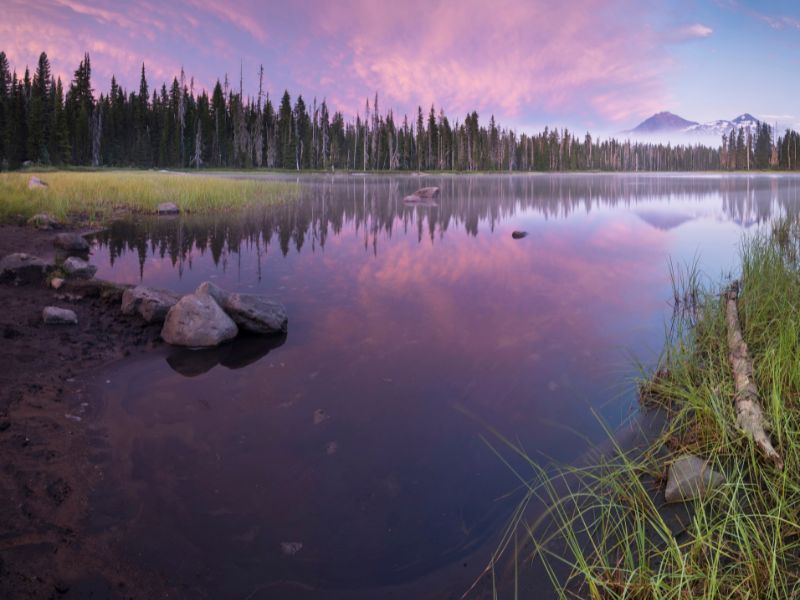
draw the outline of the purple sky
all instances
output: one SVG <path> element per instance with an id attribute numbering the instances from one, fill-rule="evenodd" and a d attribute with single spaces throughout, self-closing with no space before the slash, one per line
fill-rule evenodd
<path id="1" fill-rule="evenodd" d="M 493 112 L 501 123 L 526 131 L 554 124 L 601 133 L 624 130 L 656 111 L 671 110 L 689 119 L 704 121 L 749 112 L 768 120 L 795 125 L 800 88 L 797 75 L 800 59 L 800 7 L 792 0 L 769 2 L 769 9 L 739 1 L 515 0 L 408 0 L 388 2 L 377 0 L 301 0 L 293 2 L 242 0 L 133 0 L 114 2 L 95 0 L 0 0 L 0 45 L 21 75 L 26 65 L 34 66 L 41 50 L 48 52 L 55 72 L 68 80 L 86 50 L 91 54 L 95 89 L 106 91 L 113 72 L 125 87 L 137 87 L 140 64 L 145 61 L 152 87 L 178 74 L 182 65 L 199 87 L 209 87 L 226 73 L 237 88 L 241 64 L 246 92 L 255 95 L 259 65 L 264 64 L 266 88 L 274 98 L 286 88 L 310 101 L 316 96 L 349 115 L 363 110 L 365 98 L 379 92 L 381 107 L 412 115 L 420 103 L 426 111 L 432 103 L 461 120 L 466 111 L 476 109 L 484 120 Z"/>

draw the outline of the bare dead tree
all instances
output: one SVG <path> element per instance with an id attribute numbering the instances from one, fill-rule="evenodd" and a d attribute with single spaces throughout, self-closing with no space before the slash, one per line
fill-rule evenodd
<path id="1" fill-rule="evenodd" d="M 90 118 L 92 141 L 92 166 L 96 167 L 100 165 L 100 156 L 102 132 L 102 112 L 99 108 L 95 110 Z"/>
<path id="2" fill-rule="evenodd" d="M 180 151 L 181 165 L 185 165 L 185 146 L 184 139 L 185 117 L 186 108 L 185 105 L 185 90 L 186 84 L 184 68 L 181 66 L 180 79 L 180 85 L 178 103 L 178 118 L 180 142 Z"/>

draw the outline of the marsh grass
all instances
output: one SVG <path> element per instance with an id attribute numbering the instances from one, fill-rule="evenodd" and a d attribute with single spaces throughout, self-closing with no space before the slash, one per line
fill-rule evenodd
<path id="1" fill-rule="evenodd" d="M 160 202 L 175 202 L 184 212 L 199 213 L 212 213 L 230 211 L 296 196 L 298 187 L 289 182 L 226 178 L 180 173 L 164 173 L 153 171 L 104 171 L 56 171 L 13 173 L 0 173 L 0 222 L 19 221 L 41 212 L 47 212 L 60 219 L 78 219 L 93 222 L 100 221 L 117 211 L 153 212 Z M 28 189 L 28 182 L 31 176 L 39 177 L 49 185 L 47 189 Z"/>
<path id="2" fill-rule="evenodd" d="M 752 598 L 800 598 L 800 367 L 800 221 L 786 220 L 744 241 L 741 249 L 742 285 L 739 308 L 744 337 L 754 358 L 756 383 L 771 426 L 772 439 L 785 461 L 784 471 L 775 470 L 736 427 L 733 402 L 734 389 L 727 356 L 726 327 L 720 292 L 728 282 L 715 289 L 702 285 L 696 274 L 674 275 L 676 304 L 687 302 L 694 308 L 674 314 L 681 323 L 674 327 L 656 374 L 642 385 L 644 399 L 668 415 L 663 432 L 641 451 L 632 452 L 615 445 L 607 457 L 587 467 L 564 467 L 545 470 L 508 439 L 496 449 L 500 455 L 508 448 L 527 459 L 534 477 L 518 475 L 527 492 L 492 562 L 493 570 L 517 543 L 515 535 L 525 535 L 528 553 L 513 553 L 515 573 L 518 561 L 544 568 L 561 598 L 623 599 Z M 726 483 L 703 499 L 690 502 L 680 510 L 664 504 L 663 485 L 669 463 L 683 453 L 697 453 L 726 476 Z M 526 521 L 526 506 L 533 504 L 549 508 L 533 522 Z"/>

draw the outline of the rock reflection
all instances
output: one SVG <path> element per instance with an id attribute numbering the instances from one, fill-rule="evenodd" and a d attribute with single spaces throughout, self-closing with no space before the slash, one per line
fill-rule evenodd
<path id="1" fill-rule="evenodd" d="M 267 336 L 241 335 L 229 344 L 214 348 L 193 350 L 186 348 L 174 348 L 165 360 L 174 371 L 186 377 L 195 377 L 206 373 L 219 364 L 229 369 L 234 370 L 243 368 L 259 361 L 272 350 L 283 345 L 286 341 L 287 335 Z"/>

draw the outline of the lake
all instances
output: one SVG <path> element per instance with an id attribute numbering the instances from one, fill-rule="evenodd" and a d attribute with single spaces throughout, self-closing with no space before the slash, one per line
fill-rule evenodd
<path id="1" fill-rule="evenodd" d="M 521 493 L 511 466 L 530 474 L 519 459 L 506 466 L 491 448 L 503 449 L 498 434 L 519 442 L 538 463 L 572 462 L 636 415 L 636 361 L 652 367 L 662 349 L 672 310 L 669 266 L 696 262 L 711 282 L 736 270 L 741 238 L 797 206 L 800 180 L 789 175 L 585 175 L 409 176 L 312 175 L 300 177 L 300 197 L 241 214 L 121 220 L 95 237 L 92 259 L 101 278 L 190 292 L 206 279 L 230 290 L 262 294 L 285 303 L 290 317 L 287 337 L 245 338 L 212 351 L 161 349 L 114 365 L 95 376 L 96 430 L 102 441 L 95 459 L 106 475 L 89 508 L 97 531 L 113 528 L 121 551 L 191 596 L 215 598 L 458 598 L 483 569 Z M 432 206 L 406 206 L 402 197 L 430 184 L 441 187 L 441 195 Z M 514 230 L 529 232 L 524 239 L 512 239 Z"/>

